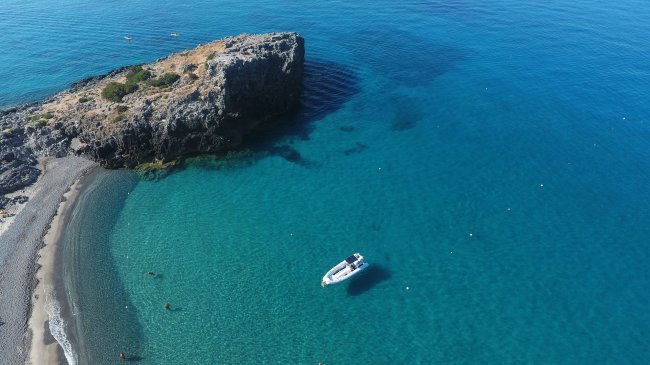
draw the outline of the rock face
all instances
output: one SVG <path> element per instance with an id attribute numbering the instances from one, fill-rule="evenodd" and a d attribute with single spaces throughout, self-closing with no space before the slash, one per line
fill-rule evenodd
<path id="1" fill-rule="evenodd" d="M 31 147 L 26 143 L 28 139 L 27 131 L 21 125 L 21 116 L 25 114 L 25 110 L 30 110 L 34 108 L 25 107 L 20 109 L 12 109 L 8 111 L 0 112 L 0 196 L 18 190 L 35 182 L 41 171 L 34 167 L 37 163 L 36 155 Z"/>
<path id="2" fill-rule="evenodd" d="M 210 153 L 237 146 L 245 135 L 262 123 L 289 111 L 297 106 L 302 88 L 304 60 L 304 39 L 295 33 L 272 33 L 257 35 L 241 35 L 199 46 L 193 50 L 177 53 L 150 64 L 119 69 L 104 76 L 84 80 L 46 101 L 0 112 L 0 196 L 30 184 L 38 177 L 39 170 L 34 167 L 37 156 L 64 156 L 70 154 L 83 155 L 109 168 L 132 167 L 142 163 L 157 161 L 164 162 L 192 155 Z M 118 83 L 129 90 L 123 95 L 108 97 L 102 92 Z"/>

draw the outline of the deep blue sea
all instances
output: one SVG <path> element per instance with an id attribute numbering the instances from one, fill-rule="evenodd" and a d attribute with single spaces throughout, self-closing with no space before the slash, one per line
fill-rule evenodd
<path id="1" fill-rule="evenodd" d="M 72 308 L 66 326 L 78 364 L 114 364 L 121 350 L 139 364 L 521 364 L 647 364 L 650 360 L 650 5 L 647 1 L 466 0 L 248 1 L 88 0 L 1 0 L 0 105 L 8 106 L 41 99 L 84 77 L 105 73 L 116 67 L 145 62 L 225 36 L 247 32 L 296 31 L 306 38 L 306 77 L 301 109 L 276 128 L 252 137 L 239 157 L 195 162 L 160 181 L 146 181 L 127 171 L 103 171 L 83 195 L 65 235 L 66 294 Z M 353 252 L 361 252 L 372 266 L 350 282 L 321 289 L 319 280 L 328 269 Z"/>

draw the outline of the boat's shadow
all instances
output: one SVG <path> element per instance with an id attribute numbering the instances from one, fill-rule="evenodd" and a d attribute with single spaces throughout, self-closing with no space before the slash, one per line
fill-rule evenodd
<path id="1" fill-rule="evenodd" d="M 351 279 L 349 286 L 347 288 L 348 295 L 353 296 L 359 295 L 371 289 L 380 283 L 385 281 L 391 278 L 391 271 L 380 265 L 372 264 L 360 274 Z"/>

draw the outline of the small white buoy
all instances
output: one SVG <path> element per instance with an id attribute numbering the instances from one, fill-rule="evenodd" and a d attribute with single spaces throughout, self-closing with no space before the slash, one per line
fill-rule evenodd
<path id="1" fill-rule="evenodd" d="M 410 286 L 409 288 L 407 285 L 406 290 L 410 290 Z"/>
<path id="2" fill-rule="evenodd" d="M 624 120 L 626 120 L 626 117 L 621 118 Z"/>
<path id="3" fill-rule="evenodd" d="M 473 235 L 473 233 L 469 233 L 469 236 L 472 237 Z"/>
<path id="4" fill-rule="evenodd" d="M 540 183 L 540 187 L 543 187 L 544 186 L 543 182 L 541 185 Z"/>
<path id="5" fill-rule="evenodd" d="M 507 211 L 510 212 L 511 210 L 511 208 L 507 208 Z"/>
<path id="6" fill-rule="evenodd" d="M 383 169 L 380 167 L 377 169 L 380 171 Z"/>

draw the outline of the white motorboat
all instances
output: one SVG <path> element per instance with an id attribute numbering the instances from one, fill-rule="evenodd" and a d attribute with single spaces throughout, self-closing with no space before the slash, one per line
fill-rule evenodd
<path id="1" fill-rule="evenodd" d="M 331 284 L 335 284 L 346 280 L 364 270 L 368 265 L 361 254 L 355 253 L 344 260 L 335 266 L 326 273 L 320 284 L 324 287 Z"/>

